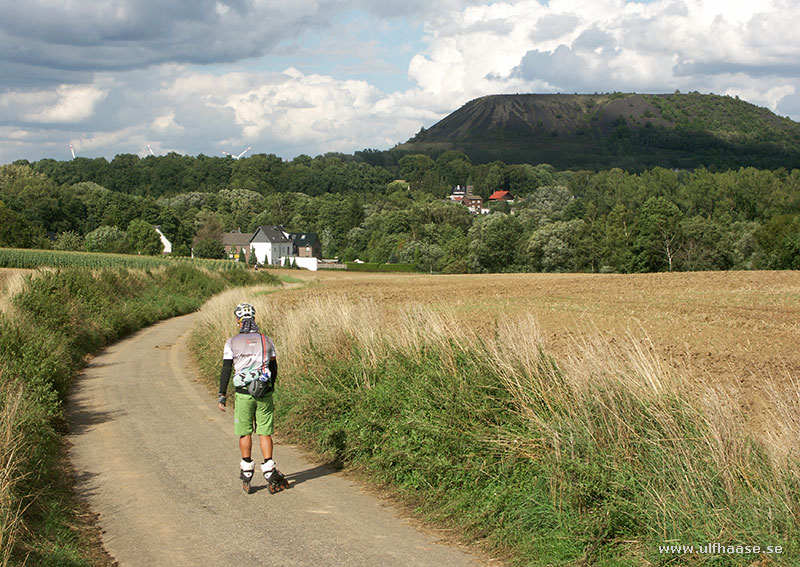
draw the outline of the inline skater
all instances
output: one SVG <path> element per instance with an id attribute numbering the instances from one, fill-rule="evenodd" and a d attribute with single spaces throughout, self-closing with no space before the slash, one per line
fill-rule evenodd
<path id="1" fill-rule="evenodd" d="M 243 303 L 236 306 L 234 313 L 240 332 L 226 341 L 224 348 L 218 400 L 218 408 L 224 412 L 226 408 L 228 384 L 232 373 L 235 396 L 234 415 L 234 432 L 238 436 L 242 459 L 240 463 L 240 476 L 245 492 L 249 493 L 256 464 L 251 459 L 253 426 L 255 421 L 255 432 L 259 437 L 260 447 L 264 460 L 260 467 L 261 471 L 268 483 L 271 494 L 289 486 L 284 476 L 277 468 L 273 459 L 274 405 L 273 400 L 273 391 L 277 373 L 276 351 L 272 340 L 260 332 L 255 320 L 255 309 L 251 304 Z"/>

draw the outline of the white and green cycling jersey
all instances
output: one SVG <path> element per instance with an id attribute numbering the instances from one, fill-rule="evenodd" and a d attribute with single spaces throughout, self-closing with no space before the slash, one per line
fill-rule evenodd
<path id="1" fill-rule="evenodd" d="M 251 333 L 240 333 L 228 339 L 225 344 L 223 354 L 223 361 L 232 360 L 232 365 L 234 388 L 243 388 L 250 380 L 246 380 L 247 376 L 255 377 L 268 367 L 270 360 L 276 357 L 275 345 L 271 339 L 260 333 L 255 332 Z"/>

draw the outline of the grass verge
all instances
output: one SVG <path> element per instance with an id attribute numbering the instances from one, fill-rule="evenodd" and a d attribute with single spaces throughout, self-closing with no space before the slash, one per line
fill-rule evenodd
<path id="1" fill-rule="evenodd" d="M 344 466 L 355 467 L 390 488 L 426 518 L 458 529 L 463 535 L 514 564 L 538 566 L 565 565 L 794 565 L 799 552 L 800 478 L 794 457 L 776 457 L 746 431 L 736 405 L 723 391 L 706 388 L 692 395 L 642 340 L 576 342 L 571 355 L 557 362 L 543 347 L 535 321 L 524 316 L 499 322 L 492 337 L 473 335 L 448 314 L 413 305 L 401 313 L 390 314 L 371 302 L 352 303 L 344 297 L 306 297 L 303 302 L 285 301 L 274 295 L 255 298 L 262 328 L 276 340 L 281 371 L 276 395 L 279 428 Z M 219 369 L 219 346 L 232 331 L 229 312 L 237 299 L 221 295 L 201 318 L 194 333 L 200 365 L 212 381 Z M 736 546 L 780 546 L 781 553 L 736 553 Z M 702 545 L 732 546 L 733 552 L 698 553 Z M 662 547 L 695 545 L 696 553 Z"/>
<path id="2" fill-rule="evenodd" d="M 28 277 L 24 287 L 10 301 L 12 309 L 0 314 L 0 521 L 0 565 L 28 565 L 79 566 L 101 562 L 86 535 L 89 521 L 79 515 L 65 467 L 60 461 L 64 454 L 63 437 L 67 427 L 61 405 L 86 356 L 115 340 L 156 321 L 195 310 L 210 296 L 232 286 L 251 284 L 278 284 L 271 274 L 244 270 L 212 271 L 180 264 L 146 269 L 107 269 L 69 268 L 40 272 Z"/>

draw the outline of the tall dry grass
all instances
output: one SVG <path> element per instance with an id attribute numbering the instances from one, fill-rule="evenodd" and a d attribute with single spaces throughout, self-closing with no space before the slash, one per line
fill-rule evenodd
<path id="1" fill-rule="evenodd" d="M 15 426 L 19 421 L 23 399 L 21 385 L 3 382 L 3 372 L 0 368 L 0 430 L 0 565 L 5 566 L 10 562 L 15 540 L 22 516 L 22 501 L 17 490 L 27 473 L 19 468 L 20 462 L 24 462 L 26 449 L 22 434 Z"/>
<path id="2" fill-rule="evenodd" d="M 15 295 L 23 291 L 25 287 L 26 278 L 35 272 L 32 270 L 10 269 L 0 269 L 0 314 L 11 314 L 13 307 L 11 300 Z"/>
<path id="3" fill-rule="evenodd" d="M 25 445 L 22 438 L 22 434 L 17 427 L 23 401 L 22 387 L 4 377 L 4 369 L 0 367 L 0 565 L 5 566 L 10 562 L 18 529 L 21 524 L 22 512 L 22 501 L 17 494 L 19 485 L 27 474 L 19 468 L 20 461 L 24 460 Z M 32 271 L 22 270 L 0 270 L 0 319 L 7 325 L 17 314 L 11 302 L 11 298 L 25 289 L 26 278 Z"/>
<path id="4" fill-rule="evenodd" d="M 541 557 L 603 564 L 602 558 L 658 563 L 656 543 L 701 543 L 715 541 L 788 545 L 800 520 L 800 481 L 796 452 L 778 450 L 798 441 L 798 391 L 773 391 L 772 402 L 775 435 L 772 444 L 749 434 L 738 393 L 707 381 L 691 382 L 640 332 L 632 330 L 625 336 L 575 336 L 567 355 L 557 360 L 549 354 L 536 320 L 528 315 L 499 319 L 489 333 L 473 331 L 486 325 L 465 325 L 463 316 L 410 301 L 403 309 L 386 309 L 368 299 L 320 293 L 251 295 L 237 291 L 217 297 L 204 308 L 195 335 L 208 376 L 217 376 L 222 342 L 236 330 L 231 313 L 237 302 L 248 300 L 256 306 L 260 327 L 275 340 L 278 353 L 282 418 L 295 435 L 338 459 L 372 471 L 381 481 L 393 483 L 428 513 L 459 525 L 530 564 L 547 564 Z"/>

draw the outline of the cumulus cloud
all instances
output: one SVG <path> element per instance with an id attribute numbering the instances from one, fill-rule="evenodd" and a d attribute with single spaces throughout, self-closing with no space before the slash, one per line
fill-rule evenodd
<path id="1" fill-rule="evenodd" d="M 92 86 L 65 86 L 58 87 L 55 94 L 57 98 L 56 102 L 40 110 L 28 114 L 24 117 L 31 122 L 78 122 L 91 116 L 97 104 L 106 97 L 107 92 Z"/>
<path id="2" fill-rule="evenodd" d="M 768 94 L 777 84 L 798 84 L 800 45 L 796 35 L 800 14 L 787 0 L 732 1 L 658 0 L 649 3 L 614 0 L 552 0 L 546 3 L 533 0 L 522 0 L 463 9 L 448 25 L 429 29 L 429 51 L 413 58 L 408 74 L 435 100 L 448 97 L 461 103 L 474 97 L 495 92 L 537 91 L 584 92 L 627 90 L 650 92 L 670 92 L 675 89 L 725 92 L 739 84 L 757 101 L 776 106 L 776 91 Z M 501 21 L 512 26 L 501 41 L 487 39 L 483 23 Z M 755 78 L 762 80 L 760 88 L 755 88 Z"/>
<path id="3" fill-rule="evenodd" d="M 78 122 L 88 118 L 92 115 L 98 103 L 106 97 L 107 91 L 100 89 L 93 85 L 61 85 L 52 91 L 10 92 L 0 96 L 0 106 L 18 120 L 29 122 L 44 123 L 63 123 Z"/>
<path id="4" fill-rule="evenodd" d="M 5 6 L 0 24 L 0 69 L 6 91 L 0 91 L 0 160 L 20 157 L 20 147 L 68 149 L 67 138 L 88 151 L 145 153 L 147 143 L 155 150 L 215 154 L 253 145 L 253 154 L 261 151 L 285 156 L 388 147 L 405 140 L 475 97 L 496 93 L 632 91 L 645 92 L 699 91 L 731 94 L 796 118 L 800 117 L 800 40 L 797 35 L 800 19 L 794 0 L 546 0 L 445 0 L 436 3 L 420 0 L 296 0 L 289 4 L 275 0 L 182 0 L 160 4 L 149 0 L 114 0 L 101 4 L 84 0 L 55 3 L 43 0 Z M 399 72 L 403 80 L 381 82 L 381 78 Z M 385 38 L 407 34 L 392 44 Z"/>
<path id="5" fill-rule="evenodd" d="M 178 111 L 161 118 L 161 123 L 176 122 L 184 124 L 192 121 L 185 119 L 186 111 L 219 119 L 224 116 L 229 120 L 216 142 L 221 151 L 224 146 L 249 143 L 261 139 L 262 145 L 253 150 L 282 154 L 277 147 L 307 148 L 300 152 L 349 151 L 369 147 L 392 145 L 407 136 L 408 128 L 419 128 L 422 123 L 418 118 L 410 127 L 406 116 L 407 110 L 398 110 L 397 104 L 387 101 L 393 95 L 386 95 L 365 81 L 336 79 L 330 75 L 306 74 L 291 66 L 281 73 L 266 73 L 255 75 L 234 73 L 218 76 L 188 72 L 175 78 L 157 98 L 174 103 L 179 98 Z M 209 143 L 216 143 L 209 136 Z"/>
<path id="6" fill-rule="evenodd" d="M 757 100 L 763 105 L 775 112 L 779 112 L 779 104 L 790 96 L 795 94 L 797 89 L 794 85 L 785 84 L 776 86 L 771 88 L 765 92 L 749 88 L 735 87 L 728 88 L 724 94 L 732 96 L 736 96 L 749 101 Z"/>
<path id="7" fill-rule="evenodd" d="M 184 128 L 175 122 L 175 112 L 170 112 L 161 116 L 160 116 L 153 120 L 151 126 L 154 131 L 164 133 L 164 132 L 181 130 Z"/>

